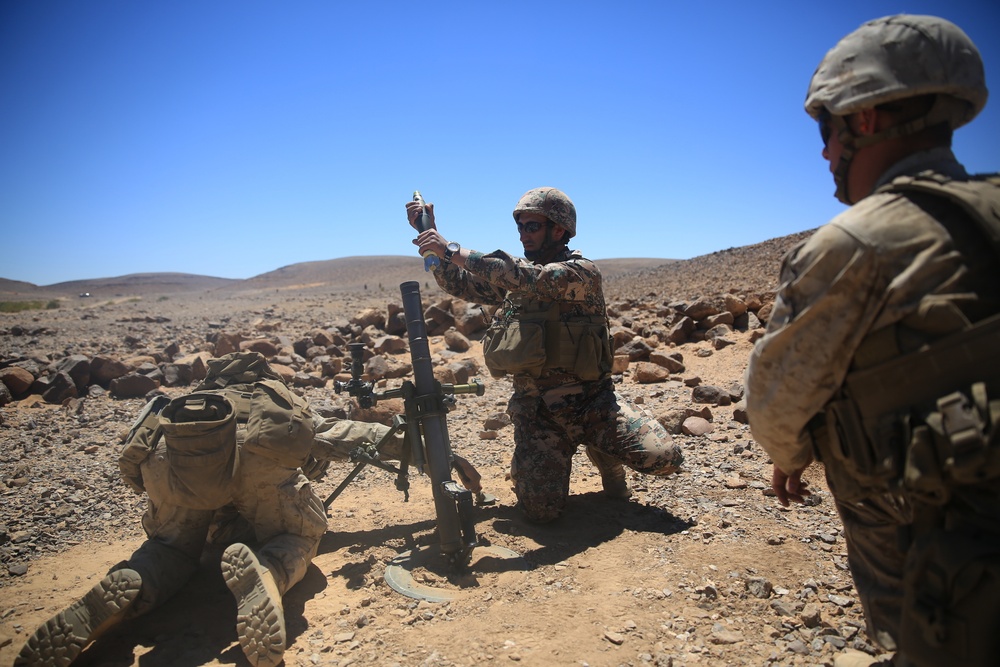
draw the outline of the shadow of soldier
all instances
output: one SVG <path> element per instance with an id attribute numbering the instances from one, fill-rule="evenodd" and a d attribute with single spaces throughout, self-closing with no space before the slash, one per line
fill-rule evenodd
<path id="1" fill-rule="evenodd" d="M 236 630 L 236 603 L 224 581 L 218 563 L 222 552 L 211 549 L 204 553 L 198 570 L 189 582 L 168 601 L 146 614 L 124 622 L 101 637 L 85 650 L 74 663 L 74 667 L 108 667 L 138 665 L 145 667 L 194 667 L 218 660 L 226 664 L 249 665 L 239 645 Z M 327 588 L 326 576 L 314 565 L 310 565 L 303 579 L 285 594 L 283 600 L 288 647 L 309 627 L 304 614 L 305 603 Z"/>
<path id="2" fill-rule="evenodd" d="M 538 524 L 527 521 L 517 507 L 498 507 L 493 509 L 492 529 L 498 534 L 496 540 L 517 551 L 533 566 L 552 565 L 604 543 L 612 541 L 625 531 L 657 533 L 666 536 L 679 533 L 692 527 L 692 522 L 677 517 L 662 508 L 633 501 L 608 499 L 602 491 L 571 495 L 561 516 L 550 523 Z"/>
<path id="3" fill-rule="evenodd" d="M 632 501 L 608 499 L 602 491 L 572 495 L 562 516 L 549 524 L 534 524 L 526 520 L 516 506 L 499 505 L 476 508 L 475 526 L 481 551 L 474 550 L 470 567 L 455 568 L 439 553 L 435 520 L 429 520 L 356 531 L 329 531 L 320 542 L 319 556 L 343 550 L 349 559 L 327 573 L 328 578 L 340 578 L 348 590 L 360 590 L 382 577 L 387 566 L 396 557 L 409 552 L 412 556 L 407 566 L 408 573 L 421 582 L 449 590 L 471 590 L 487 585 L 498 576 L 525 572 L 540 566 L 556 564 L 599 545 L 613 540 L 625 531 L 653 533 L 669 536 L 689 529 L 694 525 L 661 508 Z M 500 557 L 492 547 L 514 552 L 519 558 Z"/>
<path id="4" fill-rule="evenodd" d="M 436 521 L 429 519 L 407 524 L 401 524 L 357 531 L 328 531 L 323 537 L 319 546 L 318 557 L 345 549 L 347 554 L 362 556 L 363 560 L 348 560 L 338 568 L 327 573 L 330 578 L 337 577 L 343 579 L 348 589 L 357 590 L 368 584 L 367 579 L 375 574 L 373 571 L 385 565 L 372 555 L 365 555 L 370 548 L 383 546 L 397 553 L 417 548 L 420 544 L 431 544 L 436 537 Z"/>

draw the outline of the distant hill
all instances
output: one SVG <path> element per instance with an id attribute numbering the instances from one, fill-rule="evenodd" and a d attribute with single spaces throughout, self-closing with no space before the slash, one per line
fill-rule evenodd
<path id="1" fill-rule="evenodd" d="M 201 291 L 218 288 L 232 283 L 242 281 L 230 279 L 182 273 L 141 273 L 115 277 L 69 281 L 38 288 L 47 292 L 69 294 L 89 293 L 95 297 L 104 297 L 128 295 L 163 294 Z"/>
<path id="2" fill-rule="evenodd" d="M 605 293 L 608 298 L 641 299 L 654 295 L 666 302 L 691 299 L 726 293 L 768 295 L 777 288 L 782 257 L 793 247 L 813 234 L 815 230 L 808 230 L 783 237 L 774 238 L 757 244 L 726 249 L 689 259 L 664 263 L 657 267 L 618 272 L 608 276 L 605 282 Z"/>
<path id="3" fill-rule="evenodd" d="M 31 283 L 0 278 L 0 295 L 22 295 L 30 293 L 38 288 L 37 286 Z"/>
<path id="4" fill-rule="evenodd" d="M 379 285 L 393 286 L 406 281 L 429 281 L 431 276 L 424 271 L 422 258 L 414 256 L 394 256 L 358 256 L 293 264 L 226 286 L 227 291 L 274 289 L 282 290 L 297 289 L 333 292 L 359 290 L 367 286 L 373 288 Z"/>
<path id="5" fill-rule="evenodd" d="M 322 293 L 349 292 L 395 286 L 407 280 L 433 284 L 433 278 L 424 271 L 423 262 L 418 256 L 358 256 L 292 264 L 243 280 L 179 273 L 141 273 L 116 277 L 70 281 L 46 286 L 0 278 L 0 295 L 9 298 L 33 298 L 76 297 L 85 293 L 102 298 L 216 291 L 227 293 L 291 290 Z M 811 234 L 811 230 L 748 246 L 733 248 L 686 260 L 655 258 L 619 258 L 596 260 L 605 277 L 605 293 L 610 298 L 637 298 L 657 294 L 666 299 L 686 299 L 695 296 L 731 290 L 760 293 L 771 291 L 775 288 L 781 256 L 792 246 Z"/>
<path id="6" fill-rule="evenodd" d="M 0 295 L 25 298 L 77 297 L 82 294 L 103 298 L 157 294 L 169 294 L 221 290 L 227 292 L 276 290 L 293 290 L 327 292 L 354 291 L 381 286 L 395 286 L 405 281 L 433 282 L 431 275 L 425 272 L 422 258 L 411 256 L 357 256 L 337 259 L 296 263 L 243 280 L 181 273 L 141 273 L 108 278 L 75 280 L 44 286 L 0 278 Z M 607 277 L 661 266 L 674 260 L 648 258 L 625 258 L 596 261 Z"/>
<path id="7" fill-rule="evenodd" d="M 234 282 L 243 282 L 238 280 L 182 273 L 143 273 L 112 277 L 67 281 L 44 286 L 38 286 L 31 283 L 0 278 L 0 294 L 17 298 L 38 298 L 75 297 L 85 294 L 95 297 L 107 298 L 119 296 L 140 296 L 150 294 L 169 294 L 210 290 L 219 288 Z"/>

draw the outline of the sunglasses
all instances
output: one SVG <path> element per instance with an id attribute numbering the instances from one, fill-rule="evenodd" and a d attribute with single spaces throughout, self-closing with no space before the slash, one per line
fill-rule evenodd
<path id="1" fill-rule="evenodd" d="M 819 130 L 824 147 L 828 146 L 831 135 L 832 137 L 831 115 L 827 109 L 823 108 L 820 112 L 818 120 Z"/>
<path id="2" fill-rule="evenodd" d="M 540 230 L 543 226 L 550 225 L 552 222 L 547 222 L 530 221 L 525 223 L 516 222 L 518 233 L 528 232 L 526 233 L 534 233 Z"/>

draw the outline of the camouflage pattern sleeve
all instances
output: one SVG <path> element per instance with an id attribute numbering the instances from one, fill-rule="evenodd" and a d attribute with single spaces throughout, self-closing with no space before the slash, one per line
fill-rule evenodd
<path id="1" fill-rule="evenodd" d="M 526 293 L 538 300 L 570 302 L 581 305 L 582 309 L 590 313 L 604 313 L 604 302 L 601 272 L 594 262 L 585 258 L 577 251 L 566 251 L 544 266 L 498 251 L 485 255 L 470 256 L 466 264 L 467 270 L 491 285 L 506 292 Z"/>
<path id="2" fill-rule="evenodd" d="M 509 293 L 528 293 L 534 298 L 547 301 L 572 302 L 581 305 L 581 312 L 587 314 L 603 314 L 605 309 L 601 272 L 594 262 L 585 258 L 577 251 L 566 251 L 549 264 L 539 265 L 499 250 L 488 254 L 472 251 L 467 259 L 464 270 L 449 264 L 446 270 L 437 272 L 436 278 L 442 289 L 455 296 L 478 303 L 493 305 L 500 304 Z"/>
<path id="3" fill-rule="evenodd" d="M 787 475 L 802 469 L 810 462 L 812 453 L 806 425 L 838 391 L 848 371 L 853 354 L 869 329 L 879 303 L 879 266 L 875 250 L 839 226 L 828 224 L 802 245 L 791 251 L 783 263 L 780 286 L 765 336 L 756 345 L 751 355 L 745 378 L 747 410 L 753 436 Z"/>
<path id="4" fill-rule="evenodd" d="M 503 302 L 507 291 L 497 286 L 467 270 L 446 261 L 434 275 L 438 284 L 443 290 L 452 295 L 476 303 L 486 305 L 498 305 Z M 466 264 L 484 255 L 477 251 L 471 251 Z"/>

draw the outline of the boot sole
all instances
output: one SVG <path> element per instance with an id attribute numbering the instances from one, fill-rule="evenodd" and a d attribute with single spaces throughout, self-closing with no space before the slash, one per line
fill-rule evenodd
<path id="1" fill-rule="evenodd" d="M 266 569 L 248 546 L 238 543 L 227 548 L 222 556 L 221 567 L 224 579 L 237 602 L 237 619 L 236 628 L 240 645 L 246 657 L 254 667 L 274 667 L 282 662 L 286 644 L 286 631 L 283 611 L 280 604 L 280 595 L 273 585 L 268 586 L 264 577 Z"/>
<path id="2" fill-rule="evenodd" d="M 122 569 L 109 574 L 79 600 L 54 616 L 36 630 L 23 647 L 14 662 L 14 667 L 67 667 L 76 659 L 86 646 L 123 618 L 126 611 L 138 596 L 142 585 L 140 574 L 130 569 Z"/>

